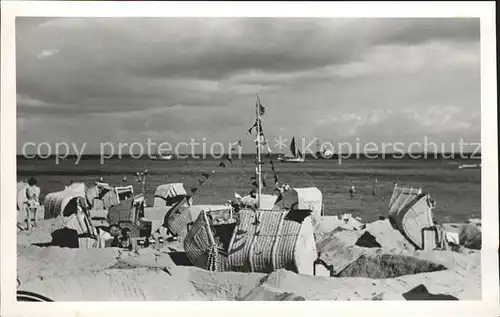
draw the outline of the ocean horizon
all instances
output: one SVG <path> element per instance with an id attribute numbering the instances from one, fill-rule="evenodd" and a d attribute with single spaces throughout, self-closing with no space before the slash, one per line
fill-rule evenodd
<path id="1" fill-rule="evenodd" d="M 481 159 L 481 152 L 426 152 L 396 153 L 379 152 L 367 153 L 354 153 L 348 154 L 334 154 L 327 158 L 321 157 L 317 159 L 337 159 L 341 157 L 344 159 L 354 158 L 365 159 L 402 159 L 406 158 L 411 159 L 475 159 L 473 160 Z M 176 154 L 170 153 L 164 155 L 173 155 L 173 158 L 177 158 L 177 156 L 188 156 L 180 159 L 202 159 L 215 160 L 222 159 L 226 155 L 236 159 L 240 156 L 243 158 L 254 157 L 256 153 L 241 153 L 241 155 L 237 153 L 216 153 L 212 154 L 196 153 L 180 153 Z M 157 157 L 157 155 L 139 154 L 131 154 L 113 155 L 109 157 L 107 153 L 99 154 L 91 153 L 93 154 L 82 154 L 81 159 L 99 159 L 103 155 L 107 159 L 149 159 Z M 43 154 L 37 155 L 31 153 L 26 155 L 20 154 L 16 154 L 18 160 L 42 160 L 55 159 L 58 155 L 52 154 L 47 156 Z M 261 155 L 263 158 L 268 157 L 277 157 L 284 154 L 278 153 L 266 154 Z M 80 157 L 76 154 L 68 154 L 67 156 L 61 155 L 59 157 L 68 159 Z M 305 158 L 315 158 L 319 155 L 305 154 Z M 219 159 L 215 156 L 221 156 Z"/>

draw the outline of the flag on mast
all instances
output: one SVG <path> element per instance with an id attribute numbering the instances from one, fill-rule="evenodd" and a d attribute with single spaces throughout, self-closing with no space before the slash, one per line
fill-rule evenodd
<path id="1" fill-rule="evenodd" d="M 265 113 L 266 109 L 261 103 L 260 105 L 260 100 L 258 101 L 259 103 L 259 112 L 260 116 L 263 116 Z"/>

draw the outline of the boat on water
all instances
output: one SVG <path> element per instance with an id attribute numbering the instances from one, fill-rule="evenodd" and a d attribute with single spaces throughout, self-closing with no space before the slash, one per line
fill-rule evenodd
<path id="1" fill-rule="evenodd" d="M 171 160 L 173 159 L 173 155 L 171 154 L 167 154 L 169 155 L 162 155 L 155 159 L 160 160 Z"/>
<path id="2" fill-rule="evenodd" d="M 290 146 L 290 153 L 286 155 L 278 157 L 278 160 L 285 163 L 302 163 L 306 160 L 304 156 L 301 152 L 296 146 L 295 137 L 293 137 Z"/>
<path id="3" fill-rule="evenodd" d="M 480 168 L 481 166 L 481 164 L 462 164 L 458 166 L 459 169 L 463 169 Z"/>
<path id="4" fill-rule="evenodd" d="M 316 160 L 317 159 L 328 159 L 332 157 L 334 153 L 332 153 L 334 152 L 326 147 L 327 146 L 320 147 L 320 143 L 318 139 L 317 142 Z"/>
<path id="5" fill-rule="evenodd" d="M 260 100 L 257 96 L 256 117 L 257 137 L 255 141 L 257 150 L 255 175 L 256 183 L 256 189 L 251 194 L 240 199 L 241 204 L 236 207 L 216 210 L 203 209 L 190 227 L 184 240 L 184 247 L 187 257 L 194 266 L 213 271 L 263 272 L 267 273 L 280 269 L 286 269 L 301 274 L 314 275 L 314 263 L 317 259 L 314 231 L 315 216 L 321 214 L 322 202 L 322 193 L 316 188 L 294 189 L 297 196 L 291 203 L 291 207 L 286 207 L 283 202 L 280 207 L 277 202 L 281 195 L 267 194 L 263 193 L 262 171 L 261 148 L 265 141 L 261 128 Z"/>
<path id="6" fill-rule="evenodd" d="M 157 153 L 152 156 L 151 159 L 154 160 L 171 160 L 173 159 L 173 155 L 168 153 L 157 150 Z"/>
<path id="7" fill-rule="evenodd" d="M 152 160 L 166 160 L 168 161 L 173 159 L 173 155 L 171 154 L 158 154 L 158 155 L 152 158 Z"/>

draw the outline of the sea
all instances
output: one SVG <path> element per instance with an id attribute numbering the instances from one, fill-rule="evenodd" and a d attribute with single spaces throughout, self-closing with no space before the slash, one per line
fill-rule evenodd
<path id="1" fill-rule="evenodd" d="M 467 158 L 463 159 L 426 158 L 416 159 L 406 157 L 401 159 L 354 157 L 340 160 L 336 157 L 329 159 L 306 158 L 305 163 L 281 163 L 273 157 L 263 157 L 262 173 L 265 181 L 264 193 L 271 193 L 275 187 L 275 175 L 280 184 L 288 184 L 293 188 L 316 187 L 322 191 L 325 215 L 339 215 L 349 213 L 356 217 L 361 217 L 363 221 L 370 222 L 387 215 L 389 201 L 395 184 L 416 188 L 421 188 L 436 201 L 435 217 L 438 222 L 463 222 L 471 218 L 481 218 L 481 168 L 459 169 L 460 164 L 480 164 L 480 160 Z M 137 159 L 130 157 L 116 157 L 102 161 L 100 156 L 86 155 L 78 163 L 75 156 L 56 163 L 55 156 L 44 159 L 27 159 L 21 156 L 17 157 L 17 173 L 18 181 L 25 181 L 31 177 L 37 178 L 41 191 L 41 200 L 48 193 L 61 190 L 72 182 L 84 182 L 90 186 L 100 178 L 112 185 L 133 185 L 135 193 L 145 192 L 147 204 L 152 205 L 156 186 L 168 183 L 183 183 L 187 192 L 195 188 L 194 202 L 202 204 L 222 204 L 234 198 L 236 193 L 242 196 L 248 194 L 253 187 L 255 171 L 255 156 L 247 155 L 229 160 L 209 157 L 166 160 L 152 160 L 147 157 Z M 135 174 L 146 172 L 146 177 L 144 186 Z M 351 197 L 349 190 L 353 185 L 355 189 L 355 196 Z M 200 185 L 201 181 L 205 180 L 204 173 L 209 175 L 208 179 Z"/>

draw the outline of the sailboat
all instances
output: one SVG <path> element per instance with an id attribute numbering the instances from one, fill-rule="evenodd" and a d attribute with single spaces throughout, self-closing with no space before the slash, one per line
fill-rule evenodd
<path id="1" fill-rule="evenodd" d="M 187 257 L 194 266 L 213 271 L 263 272 L 267 273 L 280 269 L 286 269 L 301 274 L 313 275 L 313 264 L 317 257 L 313 223 L 316 211 L 313 202 L 321 202 L 322 198 L 321 193 L 317 188 L 313 195 L 310 189 L 293 189 L 297 194 L 297 202 L 292 204 L 292 208 L 280 207 L 276 204 L 278 196 L 263 194 L 262 169 L 261 148 L 265 142 L 261 126 L 261 105 L 257 95 L 256 115 L 257 119 L 254 125 L 257 129 L 256 147 L 257 151 L 255 172 L 256 178 L 256 188 L 253 206 L 242 205 L 232 210 L 203 210 L 191 226 L 184 240 L 184 248 Z"/>
<path id="2" fill-rule="evenodd" d="M 291 155 L 287 155 L 278 157 L 278 160 L 282 162 L 295 163 L 303 163 L 305 160 L 304 156 L 296 146 L 295 137 L 293 137 L 290 145 L 290 149 Z"/>
<path id="3" fill-rule="evenodd" d="M 317 140 L 317 144 L 316 159 L 328 159 L 332 157 L 333 156 L 333 152 L 325 147 L 327 146 L 320 147 L 320 142 L 321 141 Z"/>

